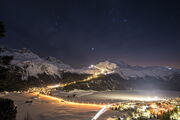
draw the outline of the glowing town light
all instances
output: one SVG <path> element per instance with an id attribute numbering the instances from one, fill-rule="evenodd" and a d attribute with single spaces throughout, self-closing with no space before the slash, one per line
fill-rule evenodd
<path id="1" fill-rule="evenodd" d="M 60 86 L 60 84 L 55 84 L 57 85 L 52 85 L 46 87 L 50 89 L 61 87 Z"/>

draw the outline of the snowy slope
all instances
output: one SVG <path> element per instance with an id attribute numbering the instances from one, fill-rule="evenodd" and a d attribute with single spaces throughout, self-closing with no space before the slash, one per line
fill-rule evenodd
<path id="1" fill-rule="evenodd" d="M 150 77 L 158 79 L 168 80 L 171 79 L 171 78 L 174 74 L 178 72 L 179 71 L 174 68 L 172 68 L 165 66 L 156 66 L 148 67 L 134 66 L 128 65 L 128 67 L 125 67 L 119 66 L 117 73 L 119 71 L 125 76 L 128 78 L 141 78 Z"/>
<path id="2" fill-rule="evenodd" d="M 56 57 L 48 57 L 44 59 L 44 60 L 50 64 L 51 64 L 57 67 L 61 70 L 66 71 L 68 71 L 72 69 L 70 66 L 70 65 L 65 64 L 61 61 L 60 60 L 55 58 Z"/>
<path id="3" fill-rule="evenodd" d="M 134 78 L 136 77 L 143 78 L 148 76 L 156 78 L 161 78 L 165 80 L 168 78 L 165 78 L 173 74 L 174 72 L 167 69 L 161 68 L 162 67 L 157 67 L 152 69 L 146 68 L 139 69 L 123 68 L 119 68 L 122 73 L 127 77 L 131 77 Z"/>

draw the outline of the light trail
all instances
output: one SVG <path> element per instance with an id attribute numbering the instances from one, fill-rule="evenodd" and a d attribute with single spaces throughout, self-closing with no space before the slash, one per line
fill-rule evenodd
<path id="1" fill-rule="evenodd" d="M 91 120 L 96 120 L 104 113 L 111 107 L 114 105 L 112 104 L 108 105 L 104 105 L 97 113 Z"/>
<path id="2" fill-rule="evenodd" d="M 67 83 L 62 84 L 58 84 L 47 86 L 48 89 L 52 89 L 60 87 L 64 87 L 78 83 L 85 82 L 92 80 L 96 78 L 101 77 L 99 76 L 104 74 L 105 75 L 110 74 L 114 72 L 112 69 L 102 68 L 97 67 L 93 65 L 91 65 L 90 68 L 95 68 L 99 70 L 100 71 L 97 71 L 92 75 L 86 78 L 86 79 L 74 81 Z"/>
<path id="3" fill-rule="evenodd" d="M 103 74 L 109 74 L 113 72 L 114 72 L 114 71 L 106 69 L 101 68 L 100 70 L 99 68 L 99 72 L 96 72 L 92 75 L 82 80 L 73 81 L 68 83 L 63 83 L 65 84 L 61 83 L 61 84 L 50 85 L 46 87 L 41 87 L 31 88 L 27 91 L 30 92 L 38 92 L 42 93 L 47 94 L 53 89 L 61 87 L 61 88 L 71 85 L 78 83 L 85 82 L 92 80 L 99 77 Z"/>
<path id="4" fill-rule="evenodd" d="M 93 74 L 93 75 L 86 78 L 86 79 L 74 81 L 68 83 L 60 84 L 50 85 L 46 87 L 49 89 L 54 89 L 60 87 L 64 87 L 78 83 L 90 81 L 91 80 L 97 78 L 102 74 L 100 73 L 95 73 L 97 74 Z"/>
<path id="5" fill-rule="evenodd" d="M 97 104 L 92 104 L 88 103 L 90 104 L 86 103 L 80 103 L 68 101 L 61 98 L 56 97 L 48 95 L 42 94 L 38 92 L 34 92 L 30 94 L 32 94 L 32 95 L 46 98 L 46 99 L 58 101 L 58 103 L 70 105 L 83 106 L 83 107 L 87 106 L 88 108 L 93 107 L 94 109 L 94 107 L 99 109 L 100 107 L 100 110 L 98 112 L 91 120 L 96 120 L 105 112 L 111 107 L 111 105 L 107 105 L 103 104 L 105 105 Z"/>
<path id="6" fill-rule="evenodd" d="M 55 97 L 48 95 L 42 94 L 38 92 L 35 92 L 31 94 L 38 96 L 37 95 L 40 97 L 43 97 L 51 100 L 55 100 L 59 102 L 71 105 L 81 106 L 85 107 L 86 105 L 88 108 L 91 107 L 101 108 L 97 113 L 91 120 L 96 120 L 105 112 L 113 105 L 107 105 L 103 104 L 105 105 L 95 104 L 82 103 L 70 102 L 72 101 L 67 101 L 61 98 Z"/>
<path id="7" fill-rule="evenodd" d="M 75 81 L 69 83 L 61 84 L 60 87 L 64 87 L 67 86 L 78 83 L 82 82 L 86 82 L 99 77 L 101 73 L 96 73 L 98 74 L 93 74 L 93 75 L 86 78 L 86 79 Z"/>
<path id="8" fill-rule="evenodd" d="M 101 107 L 103 108 L 98 111 L 98 113 L 90 120 L 97 120 L 103 113 L 107 111 L 107 106 L 103 106 L 105 107 Z"/>
<path id="9" fill-rule="evenodd" d="M 80 106 L 78 105 L 82 106 L 86 106 L 91 107 L 89 106 L 94 107 L 101 108 L 106 105 L 96 104 L 84 103 L 80 103 L 68 101 L 64 99 L 61 98 L 48 95 L 42 94 L 38 92 L 34 92 L 30 94 L 34 95 L 32 96 L 37 96 L 46 98 L 47 99 L 58 101 L 58 103 L 61 102 L 59 103 L 63 103 L 71 105 L 75 105 Z"/>

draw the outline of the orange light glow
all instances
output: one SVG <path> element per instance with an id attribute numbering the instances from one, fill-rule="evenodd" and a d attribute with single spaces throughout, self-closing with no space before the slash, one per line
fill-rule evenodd
<path id="1" fill-rule="evenodd" d="M 105 106 L 105 103 L 104 105 L 98 104 L 92 104 L 88 103 L 90 104 L 86 103 L 78 103 L 65 100 L 61 98 L 51 96 L 42 94 L 38 92 L 33 92 L 35 93 L 30 93 L 34 96 L 37 96 L 42 97 L 46 99 L 49 99 L 57 101 L 59 103 L 60 101 L 63 105 L 63 103 L 66 104 L 79 106 L 83 107 L 88 106 L 86 107 L 90 107 L 103 108 L 101 107 Z"/>

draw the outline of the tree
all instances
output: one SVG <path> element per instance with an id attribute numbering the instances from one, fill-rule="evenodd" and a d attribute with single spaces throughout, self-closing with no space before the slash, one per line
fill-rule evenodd
<path id="1" fill-rule="evenodd" d="M 13 56 L 0 56 L 0 64 L 7 65 L 9 65 L 13 58 Z"/>
<path id="2" fill-rule="evenodd" d="M 16 120 L 17 108 L 16 106 L 15 106 L 13 101 L 9 99 L 0 98 L 0 119 L 3 120 Z"/>
<path id="3" fill-rule="evenodd" d="M 0 23 L 0 38 L 4 37 L 5 36 L 4 32 L 5 34 L 5 26 L 3 22 L 1 20 Z"/>

